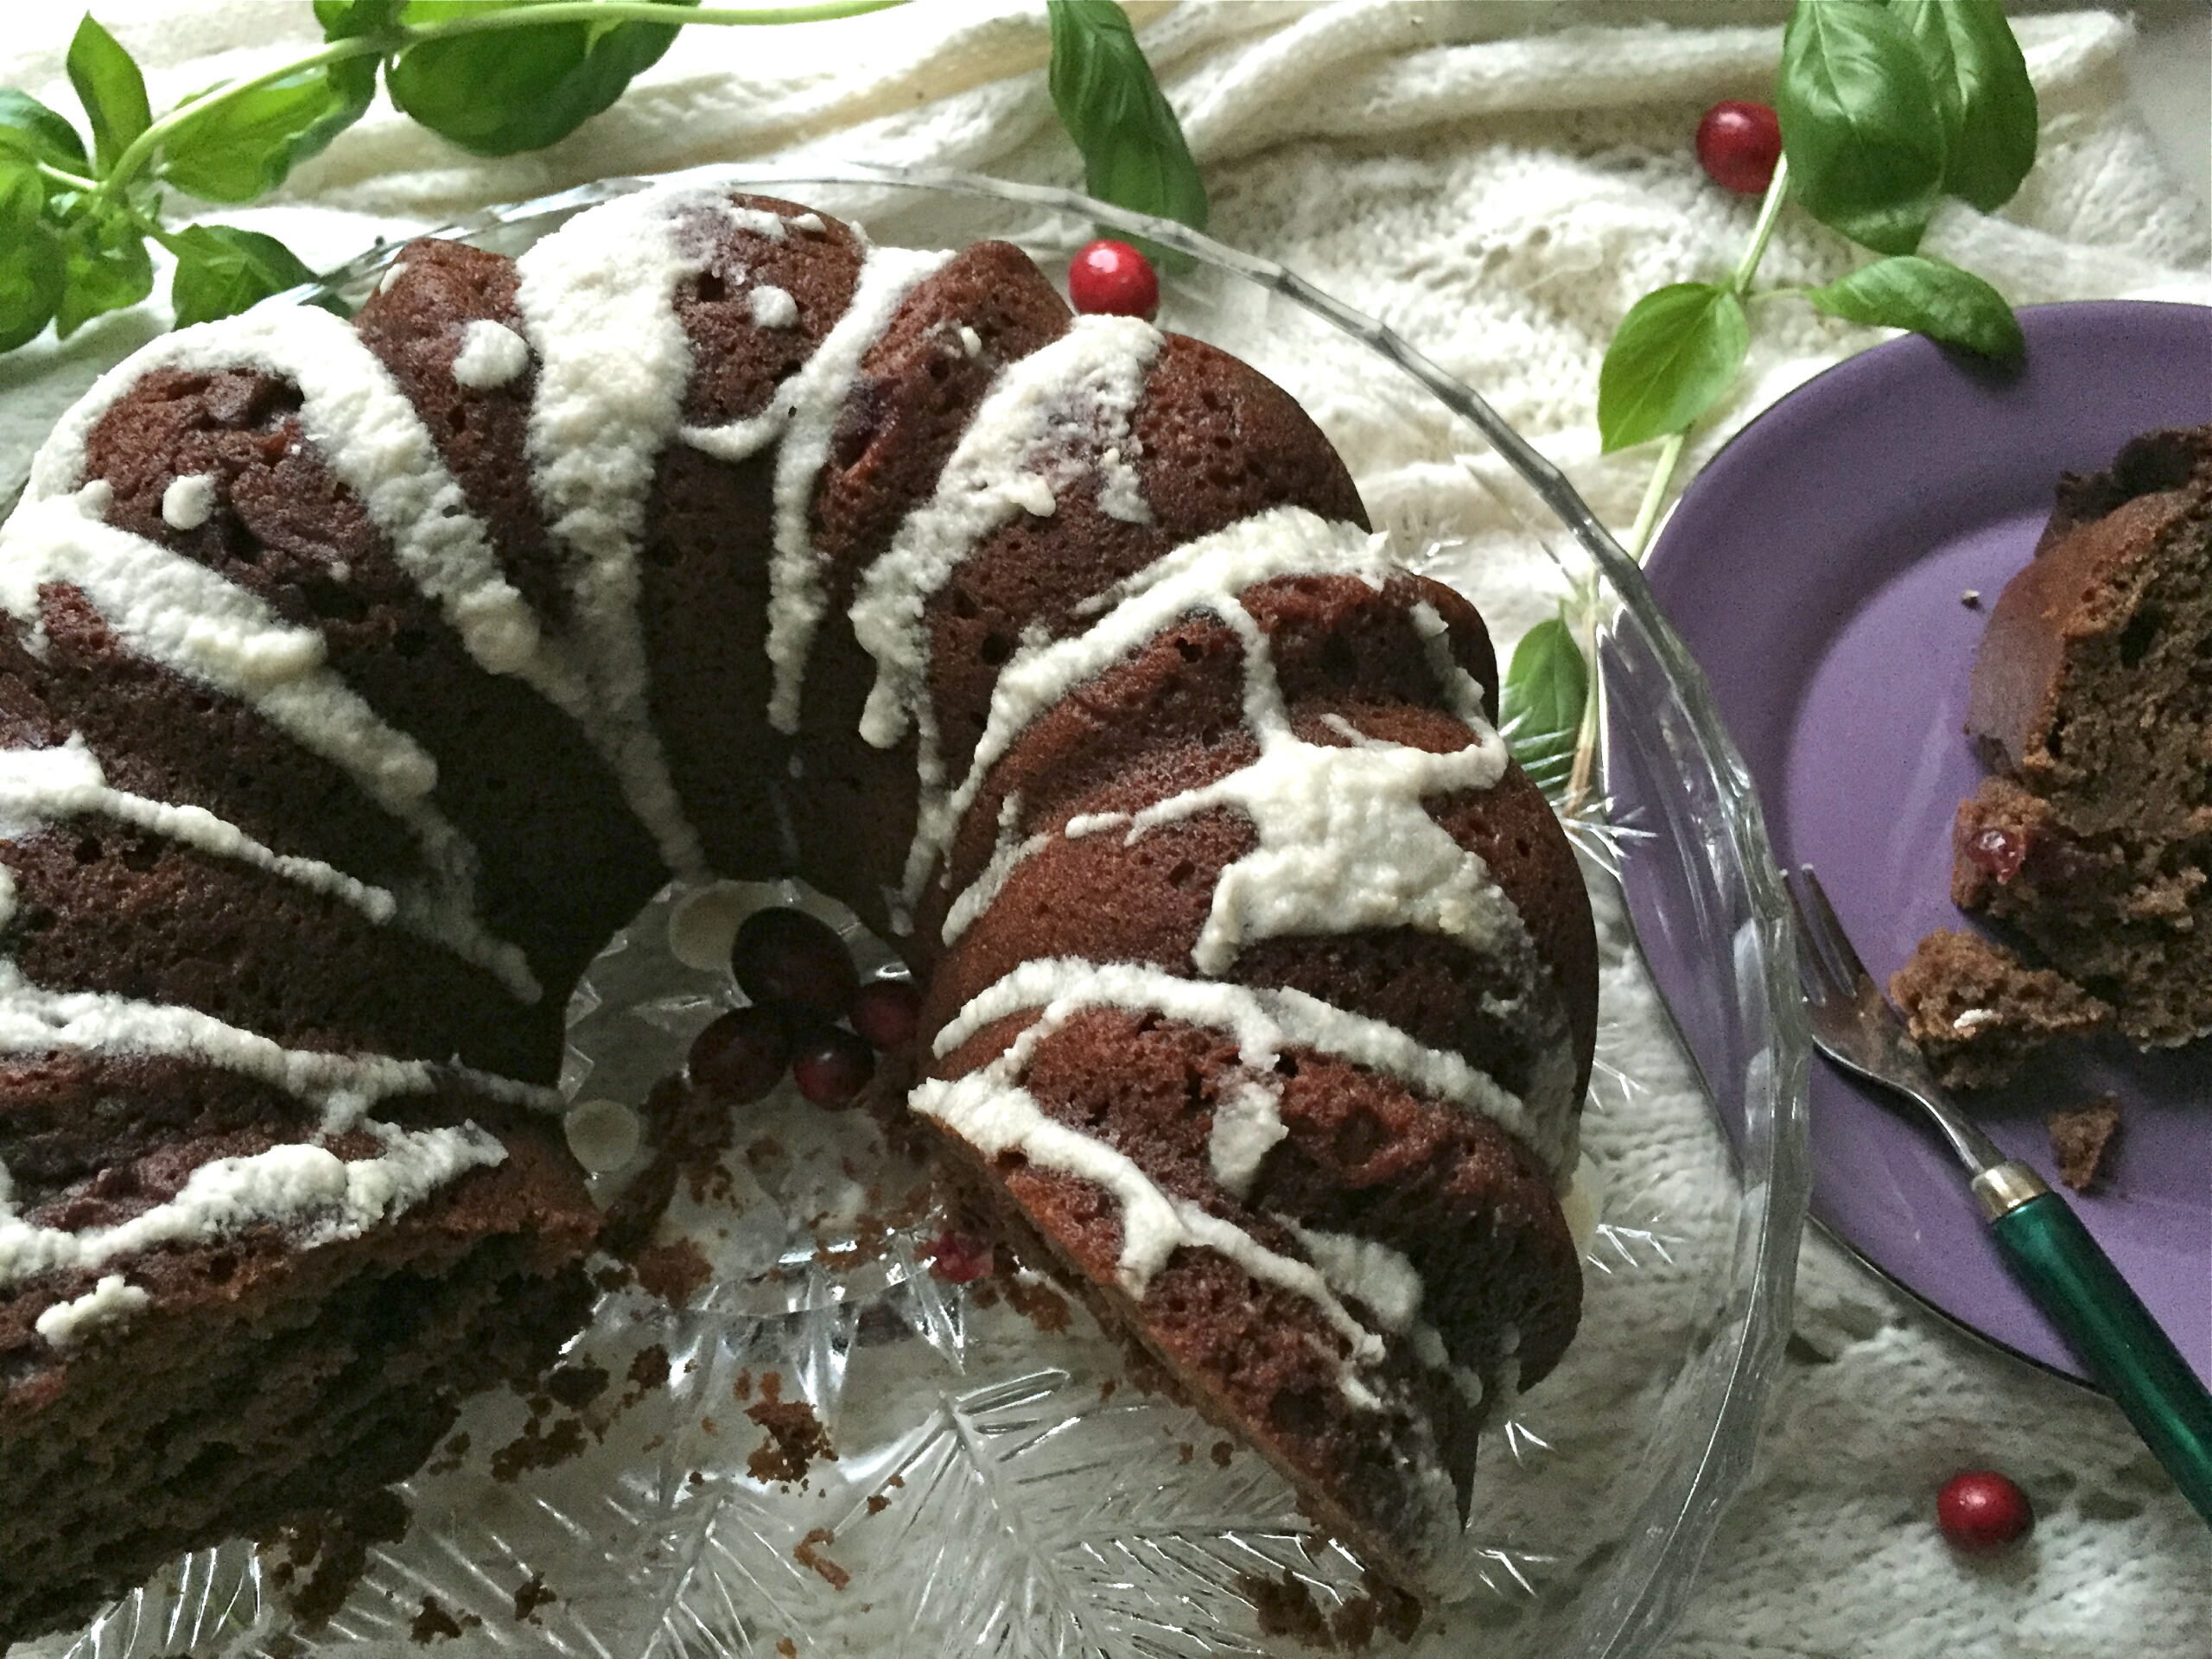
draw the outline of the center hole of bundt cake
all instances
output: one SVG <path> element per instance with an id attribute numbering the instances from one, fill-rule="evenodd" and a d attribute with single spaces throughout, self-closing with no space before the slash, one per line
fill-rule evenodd
<path id="1" fill-rule="evenodd" d="M 568 1051 L 559 1086 L 569 1103 L 565 1126 L 595 1199 L 620 1219 L 644 1186 L 665 1188 L 667 1211 L 644 1248 L 685 1251 L 692 1299 L 741 1302 L 760 1293 L 787 1306 L 791 1283 L 824 1260 L 851 1261 L 900 1236 L 931 1237 L 922 1166 L 890 1145 L 877 1112 L 841 1109 L 898 1102 L 916 1074 L 911 1048 L 917 992 L 899 958 L 844 907 L 795 881 L 668 886 L 614 936 L 587 969 L 567 1008 Z"/>

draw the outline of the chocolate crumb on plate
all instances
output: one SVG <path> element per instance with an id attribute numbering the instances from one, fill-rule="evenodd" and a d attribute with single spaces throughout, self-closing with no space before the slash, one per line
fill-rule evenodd
<path id="1" fill-rule="evenodd" d="M 2122 1122 L 2118 1097 L 2104 1095 L 2079 1109 L 2054 1110 L 2045 1118 L 2052 1152 L 2062 1181 L 2076 1192 L 2087 1192 L 2097 1185 L 2102 1174 L 2105 1157 Z"/>

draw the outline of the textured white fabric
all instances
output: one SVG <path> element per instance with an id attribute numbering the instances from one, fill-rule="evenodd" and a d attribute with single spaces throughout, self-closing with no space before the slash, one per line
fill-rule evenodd
<path id="1" fill-rule="evenodd" d="M 1491 397 L 1619 527 L 1633 517 L 1650 453 L 1599 458 L 1592 415 L 1599 358 L 1622 311 L 1651 286 L 1726 270 L 1747 233 L 1753 206 L 1706 185 L 1690 157 L 1688 132 L 1709 100 L 1771 91 L 1780 4 L 1380 3 L 1135 6 L 1210 181 L 1219 237 L 1277 258 L 1394 326 Z M 1783 1654 L 1802 1659 L 2062 1659 L 2115 1654 L 2175 1659 L 2212 1654 L 2212 1546 L 2115 1413 L 2097 1400 L 1961 1338 L 1814 1237 L 1804 1250 L 1796 1335 L 1754 1484 L 1726 1520 L 1670 1654 L 1680 1659 Z M 227 217 L 281 233 L 316 262 L 459 213 L 611 171 L 647 171 L 781 151 L 954 165 L 1072 185 L 1080 166 L 1050 118 L 1040 10 L 997 0 L 792 30 L 694 30 L 612 111 L 548 153 L 486 164 L 461 156 L 379 105 L 272 206 Z M 1928 245 L 1986 275 L 2017 302 L 2132 295 L 2212 301 L 2204 214 L 2169 187 L 2125 96 L 2126 22 L 2094 11 L 2019 20 L 2044 114 L 2042 161 L 2021 195 L 1995 218 L 1947 207 Z M 1452 458 L 1432 416 L 1351 384 L 1325 410 L 1378 516 L 1399 529 L 1472 524 L 1483 603 L 1507 639 L 1548 605 L 1549 570 Z M 139 3 L 101 13 L 150 66 L 156 101 L 281 60 L 311 38 L 307 8 L 235 0 L 182 10 Z M 151 307 L 0 361 L 0 493 L 14 487 L 28 447 L 99 368 L 157 326 Z M 1972 1463 L 2005 1468 L 2035 1491 L 2042 1521 L 2030 1546 L 1994 1564 L 1956 1560 L 1934 1536 L 1930 1497 L 1946 1471 Z M 1658 1202 L 1694 1224 L 1726 1213 L 1685 1079 L 1632 1105 L 1639 1128 L 1615 1135 Z M 1759 309 L 1751 367 L 1692 462 L 1778 395 L 1879 335 L 1779 302 Z M 1821 282 L 1847 268 L 1845 245 L 1796 214 L 1785 215 L 1764 270 L 1772 283 Z M 0 79 L 71 105 L 59 72 L 67 21 L 56 19 L 0 50 Z M 1576 1380 L 1573 1389 L 1634 1386 L 1633 1311 L 1605 1340 L 1614 1381 Z M 1648 997 L 1609 929 L 1608 997 Z M 1572 1437 L 1571 1392 L 1533 1400 Z M 1606 1456 L 1606 1447 L 1564 1444 L 1562 1458 Z"/>

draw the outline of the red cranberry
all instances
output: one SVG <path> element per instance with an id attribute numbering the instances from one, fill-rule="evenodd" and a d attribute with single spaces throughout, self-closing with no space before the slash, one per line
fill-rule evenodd
<path id="1" fill-rule="evenodd" d="M 897 1048 L 912 1041 L 918 1029 L 921 1001 L 920 989 L 910 980 L 875 980 L 861 988 L 853 1005 L 849 1019 L 855 1032 L 875 1050 Z"/>
<path id="2" fill-rule="evenodd" d="M 858 989 L 858 976 L 849 950 L 835 929 L 816 917 L 797 909 L 779 907 L 760 910 L 747 918 L 738 931 L 732 950 L 733 968 L 739 985 L 755 1003 L 789 1005 L 828 1021 L 844 1015 Z"/>
<path id="3" fill-rule="evenodd" d="M 760 1100 L 778 1084 L 791 1056 L 790 1024 L 780 1012 L 772 1007 L 758 1005 L 728 1011 L 716 1017 L 696 1038 L 688 1056 L 692 1081 L 716 1096 L 734 1105 Z"/>
<path id="4" fill-rule="evenodd" d="M 1730 99 L 1715 105 L 1701 118 L 1695 134 L 1695 150 L 1701 167 L 1713 181 L 1735 193 L 1760 195 L 1768 188 L 1782 151 L 1782 137 L 1777 111 L 1764 104 Z"/>
<path id="5" fill-rule="evenodd" d="M 2024 1536 L 2033 1528 L 2034 1514 L 2028 1495 L 2009 1478 L 1993 1471 L 1979 1470 L 1957 1472 L 1940 1489 L 1936 1502 L 1937 1522 L 1948 1542 L 1962 1550 L 1979 1553 L 2000 1548 Z"/>
<path id="6" fill-rule="evenodd" d="M 1968 838 L 1964 849 L 1967 860 L 1986 871 L 2000 883 L 2009 882 L 2018 875 L 2026 859 L 2028 849 L 2025 839 L 2011 830 L 1992 824 L 1977 830 Z"/>
<path id="7" fill-rule="evenodd" d="M 874 1076 L 874 1058 L 873 1052 L 855 1034 L 831 1026 L 811 1031 L 801 1040 L 791 1066 L 794 1081 L 803 1096 L 816 1105 L 834 1108 L 849 1105 Z"/>
<path id="8" fill-rule="evenodd" d="M 1088 245 L 1076 254 L 1070 265 L 1069 289 L 1074 308 L 1080 313 L 1153 318 L 1158 312 L 1160 296 L 1158 277 L 1149 260 L 1139 250 L 1122 241 L 1101 238 Z"/>
<path id="9" fill-rule="evenodd" d="M 968 1284 L 992 1272 L 993 1251 L 989 1243 L 948 1230 L 934 1242 L 930 1249 L 933 1274 L 953 1283 Z"/>

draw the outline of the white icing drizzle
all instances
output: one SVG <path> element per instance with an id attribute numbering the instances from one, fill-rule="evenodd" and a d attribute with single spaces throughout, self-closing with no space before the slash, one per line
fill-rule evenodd
<path id="1" fill-rule="evenodd" d="M 1156 1013 L 1185 1023 L 1227 1032 L 1237 1040 L 1240 1063 L 1255 1078 L 1267 1079 L 1286 1047 L 1306 1048 L 1395 1078 L 1419 1092 L 1479 1112 L 1522 1140 L 1554 1170 L 1560 1168 L 1573 1112 L 1572 1101 L 1523 1102 L 1453 1052 L 1423 1046 L 1394 1025 L 1342 1009 L 1292 988 L 1255 988 L 1181 977 L 1149 965 L 1063 958 L 1034 958 L 1020 964 L 969 1001 L 938 1033 L 934 1051 L 941 1058 L 989 1023 L 1029 1009 L 1044 1009 L 1056 1024 L 1085 1007 L 1109 1007 L 1133 1013 Z"/>
<path id="2" fill-rule="evenodd" d="M 1057 509 L 1057 494 L 1085 477 L 1096 479 L 1102 510 L 1134 523 L 1149 521 L 1133 466 L 1137 448 L 1128 423 L 1163 337 L 1147 322 L 1126 317 L 1078 316 L 1065 335 L 1001 370 L 942 469 L 931 499 L 906 516 L 888 549 L 862 575 L 850 613 L 855 636 L 876 663 L 876 676 L 859 729 L 871 745 L 888 748 L 915 727 L 923 788 L 941 791 L 943 779 L 927 690 L 929 659 L 925 607 L 984 539 L 1024 514 L 1049 518 Z"/>
<path id="3" fill-rule="evenodd" d="M 112 1227 L 76 1232 L 38 1226 L 10 1211 L 0 1215 L 0 1285 L 48 1273 L 94 1269 L 163 1245 L 205 1243 L 258 1225 L 302 1226 L 302 1249 L 357 1236 L 372 1225 L 404 1211 L 469 1169 L 497 1166 L 507 1156 L 500 1141 L 473 1123 L 412 1131 L 373 1122 L 362 1126 L 384 1143 L 381 1154 L 350 1162 L 319 1144 L 289 1142 L 247 1156 L 214 1160 L 194 1169 L 175 1196 Z"/>
<path id="4" fill-rule="evenodd" d="M 1378 587 L 1402 570 L 1387 555 L 1382 537 L 1294 507 L 1274 508 L 1182 545 L 1098 598 L 1089 610 L 1105 613 L 1083 632 L 1060 640 L 1026 642 L 1008 660 L 994 684 L 991 709 L 965 780 L 949 795 L 925 786 L 904 880 L 910 899 L 917 899 L 988 772 L 1022 733 L 1078 686 L 1099 675 L 1189 613 L 1211 613 L 1231 623 L 1243 617 L 1248 639 L 1257 634 L 1236 597 L 1246 588 L 1273 578 L 1306 574 L 1344 574 Z M 1272 689 L 1272 671 L 1261 654 L 1248 653 L 1248 677 Z M 1268 709 L 1248 709 L 1248 716 L 1267 717 Z"/>
<path id="5" fill-rule="evenodd" d="M 215 856 L 244 862 L 349 905 L 378 925 L 393 921 L 495 975 L 518 1000 L 535 1004 L 543 994 L 521 950 L 491 936 L 454 891 L 412 884 L 399 893 L 361 881 L 321 861 L 276 852 L 234 825 L 199 806 L 162 802 L 109 786 L 100 763 L 79 734 L 50 747 L 0 751 L 0 839 L 11 839 L 79 815 L 94 814 L 153 833 Z"/>
<path id="6" fill-rule="evenodd" d="M 84 480 L 86 438 L 111 407 L 149 371 L 162 367 L 208 373 L 250 366 L 293 382 L 302 393 L 300 423 L 334 475 L 353 493 L 410 579 L 436 602 L 473 658 L 489 672 L 518 675 L 569 709 L 578 702 L 568 677 L 543 650 L 535 615 L 508 581 L 423 422 L 397 384 L 347 322 L 313 307 L 267 308 L 164 335 L 108 374 L 66 416 L 34 463 L 26 501 L 56 499 L 76 492 Z"/>
<path id="7" fill-rule="evenodd" d="M 136 653 L 243 701 L 300 744 L 346 771 L 373 801 L 391 812 L 408 814 L 420 808 L 436 784 L 436 763 L 413 739 L 387 725 L 327 667 L 321 635 L 283 622 L 263 601 L 185 556 L 100 522 L 111 495 L 109 485 L 94 481 L 73 495 L 26 502 L 0 531 L 0 605 L 32 629 L 31 648 L 41 648 L 39 587 L 47 582 L 65 582 L 82 589 L 111 627 Z"/>
<path id="8" fill-rule="evenodd" d="M 1354 1235 L 1303 1227 L 1287 1216 L 1274 1217 L 1290 1229 L 1333 1290 L 1339 1295 L 1361 1305 L 1385 1332 L 1398 1336 L 1410 1332 L 1426 1293 L 1420 1274 L 1406 1255 L 1379 1241 Z"/>
<path id="9" fill-rule="evenodd" d="M 702 269 L 709 240 L 683 221 L 730 219 L 736 213 L 717 193 L 694 190 L 647 193 L 620 199 L 573 221 L 518 258 L 516 303 L 540 367 L 525 439 L 533 483 L 552 538 L 566 555 L 582 644 L 594 683 L 596 739 L 669 866 L 685 879 L 707 880 L 706 857 L 669 774 L 666 754 L 649 721 L 647 665 L 638 611 L 640 546 L 647 499 L 659 453 L 681 426 L 681 402 L 691 372 L 690 346 L 671 302 L 680 281 Z"/>
<path id="10" fill-rule="evenodd" d="M 353 1126 L 371 1106 L 389 1096 L 431 1093 L 441 1079 L 456 1079 L 489 1098 L 535 1109 L 560 1110 L 563 1104 L 556 1092 L 449 1063 L 288 1048 L 270 1039 L 185 1006 L 150 1002 L 104 992 L 51 990 L 29 982 L 12 959 L 0 959 L 0 1054 L 57 1052 L 148 1054 L 191 1061 L 262 1081 L 316 1109 L 323 1133 L 336 1134 Z M 17 901 L 13 874 L 0 865 L 0 927 L 12 917 Z"/>
<path id="11" fill-rule="evenodd" d="M 71 583 L 85 593 L 109 626 L 136 653 L 239 700 L 304 748 L 338 766 L 375 803 L 406 823 L 424 854 L 428 882 L 410 907 L 425 931 L 491 969 L 526 1001 L 540 994 L 518 950 L 485 933 L 474 918 L 474 849 L 428 801 L 438 777 L 435 761 L 414 740 L 383 721 L 327 664 L 325 643 L 316 632 L 284 624 L 261 600 L 181 554 L 102 523 L 99 517 L 112 495 L 109 485 L 97 480 L 69 496 L 24 504 L 0 531 L 0 606 L 29 626 L 31 649 L 41 647 L 38 588 L 48 581 Z"/>
<path id="12" fill-rule="evenodd" d="M 1517 911 L 1477 855 L 1463 848 L 1424 809 L 1427 796 L 1488 788 L 1503 773 L 1506 746 L 1485 723 L 1465 748 L 1441 753 L 1393 744 L 1318 746 L 1294 736 L 1285 715 L 1259 725 L 1260 757 L 1216 783 L 1170 798 L 1135 813 L 1126 837 L 1129 845 L 1160 824 L 1230 806 L 1251 819 L 1259 845 L 1219 873 L 1209 916 L 1191 953 L 1202 973 L 1224 973 L 1246 942 L 1266 938 L 1408 925 L 1452 938 L 1486 955 L 1534 956 Z"/>
<path id="13" fill-rule="evenodd" d="M 772 285 L 760 284 L 751 289 L 748 294 L 748 306 L 753 323 L 763 328 L 783 329 L 796 326 L 799 318 L 796 299 L 787 290 Z"/>
<path id="14" fill-rule="evenodd" d="M 36 1333 L 57 1350 L 73 1346 L 92 1332 L 124 1322 L 151 1302 L 150 1294 L 142 1287 L 130 1284 L 121 1273 L 101 1276 L 92 1289 L 76 1298 L 48 1306 L 34 1323 Z"/>
<path id="15" fill-rule="evenodd" d="M 865 354 L 883 333 L 911 289 L 950 259 L 948 252 L 870 248 L 864 260 L 850 304 L 804 365 L 781 384 L 761 412 L 717 428 L 684 427 L 683 441 L 722 461 L 740 462 L 779 440 L 773 489 L 774 520 L 767 653 L 774 677 L 767 716 L 777 731 L 796 733 L 806 661 L 826 602 L 810 531 L 811 502 L 835 428 Z"/>
<path id="16" fill-rule="evenodd" d="M 1270 1080 L 1248 1076 L 1226 1084 L 1215 1105 L 1209 1135 L 1209 1165 L 1215 1179 L 1224 1190 L 1240 1198 L 1247 1197 L 1268 1153 L 1286 1138 L 1288 1132 L 1280 1116 L 1280 1095 Z"/>
<path id="17" fill-rule="evenodd" d="M 192 531 L 206 524 L 212 516 L 217 495 L 215 479 L 207 474 L 189 474 L 175 477 L 164 490 L 161 505 L 162 518 L 170 528 L 181 531 Z"/>
<path id="18" fill-rule="evenodd" d="M 1344 1340 L 1353 1363 L 1371 1364 L 1383 1357 L 1383 1344 L 1342 1305 L 1314 1266 L 1269 1250 L 1237 1226 L 1162 1190 L 1126 1154 L 1051 1117 L 1017 1080 L 1046 1023 L 1041 1020 L 990 1065 L 951 1081 L 929 1079 L 914 1090 L 911 1109 L 943 1123 L 988 1158 L 1018 1150 L 1031 1164 L 1086 1179 L 1107 1190 L 1120 1205 L 1123 1241 L 1116 1277 L 1125 1293 L 1141 1300 L 1152 1278 L 1180 1248 L 1214 1249 L 1258 1280 L 1309 1300 Z"/>
<path id="19" fill-rule="evenodd" d="M 531 355 L 527 342 L 512 328 L 494 320 L 474 319 L 464 326 L 461 346 L 452 365 L 453 378 L 461 387 L 475 391 L 490 390 L 510 384 L 527 369 Z"/>

